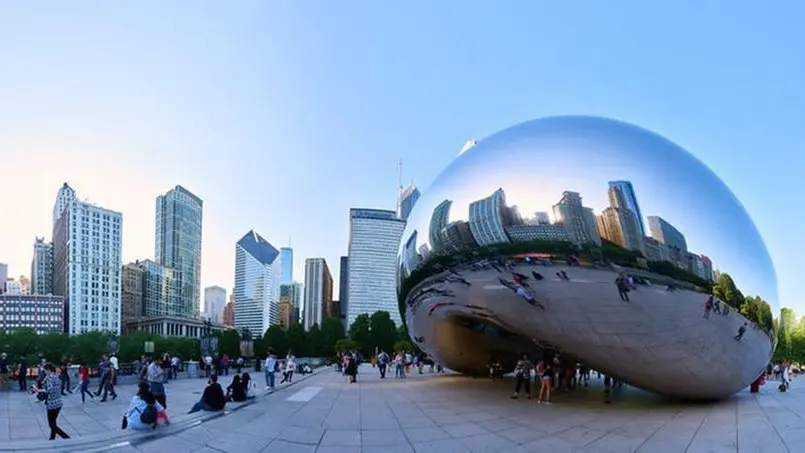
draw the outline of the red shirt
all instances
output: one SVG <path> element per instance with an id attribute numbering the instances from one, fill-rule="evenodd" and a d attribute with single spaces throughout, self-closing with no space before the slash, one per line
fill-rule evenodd
<path id="1" fill-rule="evenodd" d="M 80 367 L 78 371 L 79 375 L 79 380 L 81 381 L 85 381 L 89 380 L 89 369 L 86 367 Z"/>

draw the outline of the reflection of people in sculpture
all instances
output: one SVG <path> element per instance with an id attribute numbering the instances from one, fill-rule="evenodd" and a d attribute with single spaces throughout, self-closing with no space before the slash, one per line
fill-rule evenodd
<path id="1" fill-rule="evenodd" d="M 620 298 L 624 301 L 629 302 L 628 292 L 629 292 L 628 284 L 625 276 L 622 272 L 616 279 L 615 282 Z"/>
<path id="2" fill-rule="evenodd" d="M 541 274 L 535 271 L 532 271 L 532 276 L 533 276 L 535 280 L 543 280 L 544 278 Z"/>
<path id="3" fill-rule="evenodd" d="M 711 311 L 713 307 L 713 297 L 711 294 L 707 299 L 705 303 L 704 312 L 703 318 L 708 319 Z"/>
<path id="4" fill-rule="evenodd" d="M 567 274 L 564 270 L 561 270 L 556 273 L 556 274 L 559 279 L 563 281 L 569 281 L 569 278 Z"/>
<path id="5" fill-rule="evenodd" d="M 455 303 L 449 302 L 447 303 L 439 303 L 435 304 L 430 308 L 428 312 L 428 316 L 432 315 L 433 312 L 438 308 L 445 306 L 449 306 L 456 305 Z"/>
<path id="6" fill-rule="evenodd" d="M 736 341 L 740 341 L 744 335 L 746 331 L 746 328 L 748 324 L 746 321 L 744 324 L 740 326 L 737 333 L 734 338 Z"/>
<path id="7" fill-rule="evenodd" d="M 522 287 L 518 287 L 515 292 L 519 296 L 526 300 L 530 305 L 537 307 L 544 310 L 544 306 L 542 305 Z"/>

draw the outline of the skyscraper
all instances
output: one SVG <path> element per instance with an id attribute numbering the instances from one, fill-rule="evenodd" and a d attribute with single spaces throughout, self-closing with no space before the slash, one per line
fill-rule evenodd
<path id="1" fill-rule="evenodd" d="M 37 295 L 47 295 L 53 293 L 53 244 L 44 240 L 44 238 L 36 238 L 33 249 L 33 257 L 31 267 L 31 293 Z"/>
<path id="2" fill-rule="evenodd" d="M 345 323 L 348 309 L 348 285 L 349 287 L 348 278 L 348 256 L 341 256 L 339 266 L 339 299 L 340 317 Z M 345 330 L 347 330 L 349 326 L 345 326 Z"/>
<path id="3" fill-rule="evenodd" d="M 126 264 L 122 267 L 121 288 L 121 306 L 122 320 L 121 322 L 124 327 L 129 323 L 139 320 L 143 317 L 144 289 L 144 271 L 139 262 Z"/>
<path id="4" fill-rule="evenodd" d="M 553 206 L 553 212 L 556 223 L 563 224 L 571 241 L 579 245 L 590 243 L 601 245 L 601 240 L 597 228 L 595 215 L 591 209 L 583 206 L 581 195 L 577 192 L 564 191 L 559 202 Z"/>
<path id="5" fill-rule="evenodd" d="M 200 310 L 200 292 L 202 232 L 202 219 L 203 201 L 182 186 L 179 185 L 156 199 L 156 223 L 155 260 L 157 264 L 176 270 L 177 285 L 179 294 L 177 311 L 179 316 L 198 317 Z"/>
<path id="6" fill-rule="evenodd" d="M 505 227 L 509 223 L 507 220 L 509 215 L 506 203 L 505 193 L 502 189 L 498 189 L 489 197 L 473 202 L 469 205 L 469 227 L 476 242 L 481 246 L 486 246 L 503 243 L 509 243 L 510 241 L 505 231 Z"/>
<path id="7" fill-rule="evenodd" d="M 421 194 L 417 187 L 413 183 L 401 193 L 400 198 L 400 218 L 403 220 L 407 220 L 411 212 L 419 198 Z"/>
<path id="8" fill-rule="evenodd" d="M 687 246 L 685 236 L 670 223 L 658 216 L 649 216 L 647 217 L 652 237 L 662 243 L 669 247 L 673 247 L 685 252 L 687 251 Z"/>
<path id="9" fill-rule="evenodd" d="M 224 288 L 216 286 L 205 287 L 204 294 L 204 311 L 207 317 L 214 323 L 221 324 L 223 319 L 223 313 L 224 307 L 227 301 L 227 294 Z"/>
<path id="10" fill-rule="evenodd" d="M 72 201 L 76 199 L 76 194 L 74 189 L 72 188 L 65 182 L 58 192 L 54 204 L 52 220 L 54 230 L 56 223 L 58 221 L 65 209 Z"/>
<path id="11" fill-rule="evenodd" d="M 450 210 L 452 206 L 452 200 L 444 200 L 434 208 L 429 225 L 429 236 L 431 249 L 435 252 L 439 252 L 446 247 L 446 237 L 445 228 L 448 227 L 450 215 Z"/>
<path id="12" fill-rule="evenodd" d="M 90 331 L 108 331 L 121 334 L 121 263 L 122 214 L 87 202 L 78 201 L 75 197 L 75 192 L 65 184 L 59 192 L 56 204 L 57 208 L 65 193 L 72 194 L 72 200 L 66 203 L 54 226 L 53 236 L 53 294 L 63 296 L 67 309 L 67 333 L 78 334 Z"/>
<path id="13" fill-rule="evenodd" d="M 8 277 L 8 265 L 4 263 L 0 263 L 0 294 L 1 294 L 5 292 L 5 282 L 7 281 Z"/>
<path id="14" fill-rule="evenodd" d="M 291 285 L 293 282 L 293 259 L 294 255 L 292 247 L 284 247 L 280 249 L 281 255 L 281 285 Z"/>
<path id="15" fill-rule="evenodd" d="M 636 215 L 641 236 L 646 236 L 647 234 L 643 219 L 643 216 L 639 205 L 637 199 L 634 188 L 631 182 L 622 180 L 620 181 L 609 181 L 609 188 L 616 188 L 621 192 L 624 206 L 613 206 L 616 207 L 621 207 L 629 209 Z"/>
<path id="16" fill-rule="evenodd" d="M 235 287 L 234 326 L 239 329 L 247 328 L 253 335 L 263 335 L 270 325 L 279 324 L 280 312 L 279 306 L 281 269 L 280 260 L 280 252 L 267 241 L 252 229 L 236 243 L 235 272 Z"/>
<path id="17" fill-rule="evenodd" d="M 397 253 L 406 222 L 397 217 L 394 211 L 371 209 L 351 209 L 348 254 L 348 293 L 347 326 L 351 325 L 357 316 L 364 313 L 371 314 L 380 310 L 387 311 L 398 326 L 401 322 L 397 300 L 396 286 L 397 264 Z"/>
<path id="18" fill-rule="evenodd" d="M 601 215 L 597 217 L 597 222 L 599 235 L 609 241 L 627 249 L 638 251 L 645 255 L 645 245 L 644 237 L 641 232 L 637 216 L 632 209 L 628 207 L 626 196 L 623 192 L 623 185 L 619 186 L 611 186 L 608 191 L 610 206 L 603 211 Z M 621 181 L 621 183 L 629 183 L 626 181 Z"/>
<path id="19" fill-rule="evenodd" d="M 333 282 L 332 275 L 324 258 L 308 258 L 305 263 L 305 297 L 304 324 L 305 330 L 309 330 L 315 323 L 321 326 L 323 320 L 325 316 L 329 315 L 332 310 L 332 302 Z"/>

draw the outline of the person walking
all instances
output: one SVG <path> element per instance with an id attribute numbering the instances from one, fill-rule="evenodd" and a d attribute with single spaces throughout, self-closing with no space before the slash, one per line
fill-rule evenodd
<path id="1" fill-rule="evenodd" d="M 278 369 L 278 363 L 275 355 L 273 349 L 270 349 L 267 354 L 264 368 L 266 383 L 266 390 L 273 391 L 275 386 L 275 381 L 276 377 L 275 373 Z"/>
<path id="2" fill-rule="evenodd" d="M 82 403 L 85 402 L 85 396 L 89 395 L 91 399 L 94 399 L 94 395 L 88 389 L 90 381 L 90 375 L 89 368 L 85 365 L 87 364 L 82 362 L 79 368 L 78 373 L 80 384 Z"/>
<path id="3" fill-rule="evenodd" d="M 61 409 L 63 405 L 61 390 L 61 381 L 56 372 L 56 367 L 51 363 L 46 363 L 43 367 L 46 375 L 42 381 L 42 388 L 35 389 L 34 391 L 44 396 L 38 396 L 39 399 L 44 398 L 45 406 L 47 413 L 48 424 L 50 428 L 50 435 L 49 440 L 55 440 L 57 435 L 64 439 L 68 439 L 71 437 L 57 425 L 57 420 Z"/>

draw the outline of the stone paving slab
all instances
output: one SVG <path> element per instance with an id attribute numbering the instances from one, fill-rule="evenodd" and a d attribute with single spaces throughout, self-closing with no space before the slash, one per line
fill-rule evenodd
<path id="1" fill-rule="evenodd" d="M 370 366 L 363 365 L 358 384 L 347 384 L 340 374 L 325 369 L 292 387 L 261 398 L 251 405 L 212 420 L 194 422 L 175 432 L 167 430 L 156 436 L 136 438 L 114 446 L 108 444 L 81 451 L 167 452 L 225 452 L 410 453 L 434 452 L 508 453 L 547 452 L 602 453 L 631 452 L 649 453 L 748 452 L 805 452 L 805 422 L 802 415 L 805 404 L 805 387 L 796 379 L 790 392 L 778 394 L 775 383 L 769 382 L 757 396 L 744 391 L 724 401 L 713 403 L 688 403 L 671 400 L 628 387 L 614 397 L 610 405 L 603 402 L 600 380 L 593 380 L 588 388 L 565 394 L 556 393 L 553 405 L 538 405 L 535 400 L 511 400 L 512 381 L 505 380 L 497 383 L 455 375 L 413 375 L 404 380 L 380 380 Z M 70 451 L 68 440 L 59 444 L 61 451 Z M 321 388 L 316 394 L 312 387 Z"/>
<path id="2" fill-rule="evenodd" d="M 169 428 L 160 427 L 152 433 L 121 431 L 122 414 L 127 410 L 137 387 L 133 384 L 117 386 L 118 398 L 101 403 L 99 396 L 82 402 L 78 392 L 63 397 L 64 404 L 58 420 L 58 425 L 70 435 L 73 439 L 54 443 L 41 441 L 49 436 L 49 430 L 43 405 L 32 396 L 24 392 L 0 392 L 0 451 L 12 451 L 49 448 L 58 445 L 57 450 L 65 451 L 62 446 L 71 445 L 84 451 L 101 441 L 106 445 L 116 442 L 129 442 L 124 438 L 135 436 L 139 442 L 145 437 L 159 437 L 164 429 L 175 431 L 200 423 L 204 419 L 217 418 L 225 414 L 199 412 L 191 415 L 185 414 L 200 397 L 206 382 L 206 378 L 172 380 L 166 387 L 168 412 L 172 422 Z M 264 374 L 249 372 L 256 379 L 258 399 L 264 394 Z M 231 403 L 227 405 L 226 413 L 245 409 L 254 402 L 246 403 Z M 231 382 L 232 375 L 220 377 L 219 381 L 225 387 Z M 309 378 L 311 376 L 295 376 L 294 385 Z M 95 380 L 89 388 L 93 391 L 98 390 Z M 289 385 L 277 386 L 277 392 L 283 391 Z"/>

